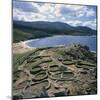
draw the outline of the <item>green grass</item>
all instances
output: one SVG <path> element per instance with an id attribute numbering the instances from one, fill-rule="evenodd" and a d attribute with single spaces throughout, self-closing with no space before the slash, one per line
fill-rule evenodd
<path id="1" fill-rule="evenodd" d="M 59 71 L 59 66 L 57 65 L 52 65 L 54 66 L 50 66 L 50 71 L 53 72 Z"/>
<path id="2" fill-rule="evenodd" d="M 32 74 L 36 74 L 40 72 L 41 70 L 42 72 L 42 69 L 37 67 L 37 68 L 32 69 L 30 72 Z"/>
<path id="3" fill-rule="evenodd" d="M 41 80 L 47 77 L 46 73 L 42 72 L 39 72 L 39 73 L 35 75 L 35 79 L 37 80 Z"/>
<path id="4" fill-rule="evenodd" d="M 77 62 L 73 61 L 64 61 L 63 63 L 64 65 L 68 65 L 75 64 Z"/>
<path id="5" fill-rule="evenodd" d="M 53 75 L 51 76 L 58 79 L 59 78 L 61 78 L 61 73 L 58 73 Z"/>
<path id="6" fill-rule="evenodd" d="M 18 66 L 22 65 L 24 61 L 26 61 L 28 58 L 34 51 L 30 51 L 32 52 L 29 52 L 21 54 L 13 54 L 13 71 L 16 71 L 18 68 Z"/>
<path id="7" fill-rule="evenodd" d="M 79 65 L 84 65 L 93 67 L 97 67 L 95 66 L 97 65 L 86 61 L 82 61 L 77 64 Z"/>
<path id="8" fill-rule="evenodd" d="M 74 76 L 75 75 L 71 72 L 64 72 L 63 75 L 64 78 L 70 78 Z"/>

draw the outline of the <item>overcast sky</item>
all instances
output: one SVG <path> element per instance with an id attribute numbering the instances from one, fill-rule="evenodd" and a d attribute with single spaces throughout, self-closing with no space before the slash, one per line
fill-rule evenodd
<path id="1" fill-rule="evenodd" d="M 63 22 L 69 24 L 73 26 L 87 26 L 93 29 L 96 29 L 96 7 L 94 6 L 87 6 L 77 5 L 61 4 L 44 3 L 28 2 L 23 2 L 13 1 L 13 20 L 30 21 L 49 21 L 53 22 L 58 21 Z"/>

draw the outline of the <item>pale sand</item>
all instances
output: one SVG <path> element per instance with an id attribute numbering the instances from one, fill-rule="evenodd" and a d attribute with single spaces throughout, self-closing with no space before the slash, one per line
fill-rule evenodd
<path id="1" fill-rule="evenodd" d="M 35 49 L 36 48 L 32 48 L 26 45 L 26 41 L 20 41 L 22 42 L 14 43 L 13 44 L 13 53 L 17 53 L 15 54 L 20 53 L 24 53 Z"/>

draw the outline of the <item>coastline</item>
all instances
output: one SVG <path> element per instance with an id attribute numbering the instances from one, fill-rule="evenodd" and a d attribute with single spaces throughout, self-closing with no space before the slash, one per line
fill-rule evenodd
<path id="1" fill-rule="evenodd" d="M 36 39 L 32 39 L 24 41 L 21 41 L 17 43 L 13 43 L 13 53 L 24 53 L 29 51 L 32 50 L 36 49 L 38 47 L 32 47 L 27 44 L 32 41 L 37 41 L 41 39 L 45 39 L 43 38 L 38 38 Z M 51 36 L 54 37 L 61 37 L 63 35 L 54 35 L 56 36 Z M 53 46 L 56 47 L 64 47 L 64 45 L 56 45 L 58 46 Z M 90 50 L 91 52 L 96 53 L 96 51 Z M 50 37 L 46 37 L 44 38 L 48 38 Z M 64 36 L 66 36 L 65 34 Z M 71 36 L 70 34 L 69 36 Z M 93 35 L 92 37 L 94 37 Z"/>
<path id="2" fill-rule="evenodd" d="M 13 49 L 13 53 L 15 54 L 19 54 L 27 52 L 35 49 L 36 48 L 33 48 L 29 47 L 26 43 L 28 42 L 26 41 L 21 41 L 17 43 L 13 43 L 13 47 L 12 45 Z M 29 41 L 29 40 L 28 39 L 28 41 Z"/>

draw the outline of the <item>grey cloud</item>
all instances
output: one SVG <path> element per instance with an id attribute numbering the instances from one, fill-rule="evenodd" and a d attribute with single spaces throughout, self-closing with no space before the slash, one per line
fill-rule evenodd
<path id="1" fill-rule="evenodd" d="M 60 12 L 61 14 L 67 17 L 68 16 L 73 17 L 77 17 L 76 12 L 69 9 L 63 6 L 62 8 L 61 6 Z"/>
<path id="2" fill-rule="evenodd" d="M 24 12 L 32 12 L 37 13 L 38 11 L 38 10 L 35 6 L 34 8 L 30 2 L 19 2 L 13 1 L 13 8 L 16 8 Z"/>
<path id="3" fill-rule="evenodd" d="M 71 11 L 68 9 L 64 7 L 61 7 L 60 12 L 60 13 L 65 15 L 66 14 L 70 13 Z"/>

